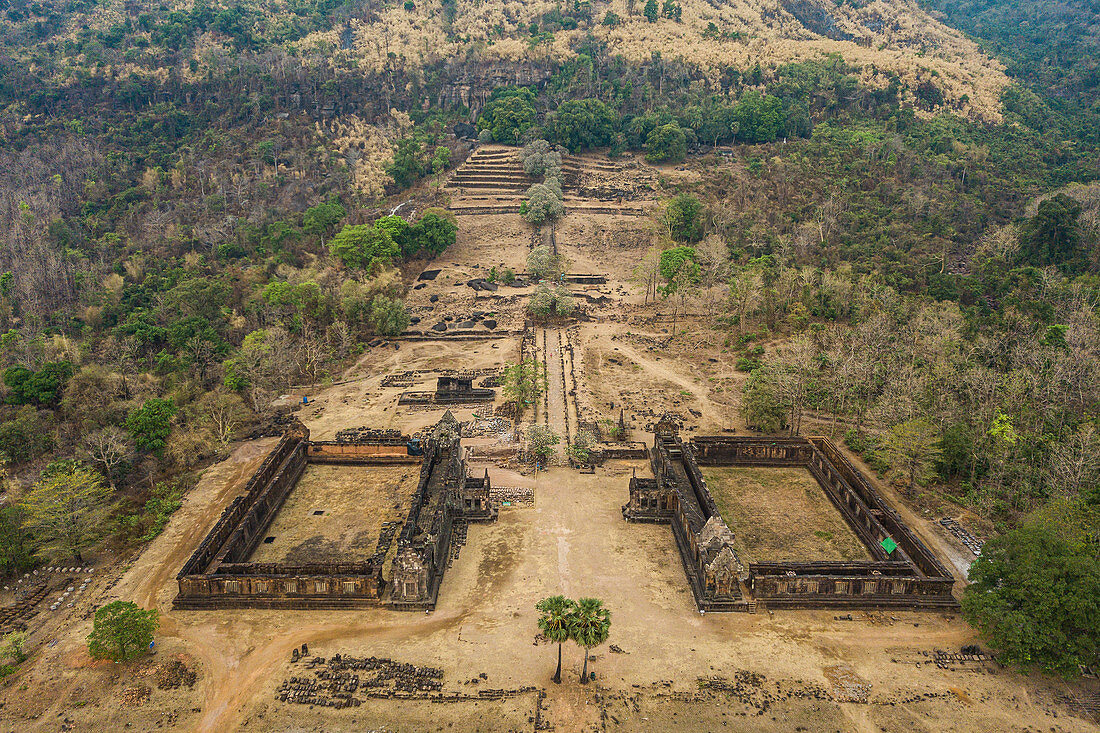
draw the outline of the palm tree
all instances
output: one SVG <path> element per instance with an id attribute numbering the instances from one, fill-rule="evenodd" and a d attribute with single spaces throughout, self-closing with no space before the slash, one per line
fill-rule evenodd
<path id="1" fill-rule="evenodd" d="M 610 624 L 610 612 L 605 608 L 601 600 L 593 598 L 581 598 L 577 603 L 576 608 L 570 616 L 570 638 L 585 649 L 585 656 L 581 679 L 582 684 L 587 683 L 588 679 L 587 671 L 589 650 L 604 643 L 608 639 Z"/>
<path id="2" fill-rule="evenodd" d="M 538 622 L 538 626 L 543 635 L 552 642 L 558 642 L 558 662 L 556 672 L 551 681 L 561 684 L 561 647 L 563 643 L 571 639 L 571 616 L 576 608 L 575 602 L 561 595 L 556 595 L 542 600 L 536 604 L 536 609 L 541 612 Z"/>

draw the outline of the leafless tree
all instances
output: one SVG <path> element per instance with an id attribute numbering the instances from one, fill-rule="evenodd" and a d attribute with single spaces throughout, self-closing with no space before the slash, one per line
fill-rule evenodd
<path id="1" fill-rule="evenodd" d="M 112 489 L 116 487 L 115 480 L 117 469 L 133 460 L 134 449 L 128 435 L 121 429 L 116 426 L 108 426 L 86 434 L 81 441 L 83 449 L 90 461 L 102 471 Z"/>

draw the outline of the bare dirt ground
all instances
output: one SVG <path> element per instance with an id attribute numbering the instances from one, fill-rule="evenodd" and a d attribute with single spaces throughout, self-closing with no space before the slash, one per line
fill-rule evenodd
<path id="1" fill-rule="evenodd" d="M 401 522 L 405 516 L 419 476 L 419 466 L 355 466 L 309 465 L 266 531 L 266 535 L 249 558 L 249 562 L 271 562 L 293 564 L 324 562 L 346 562 L 365 561 L 373 555 L 383 522 Z"/>
<path id="2" fill-rule="evenodd" d="M 373 610 L 350 612 L 275 611 L 173 612 L 169 606 L 189 518 L 178 516 L 111 593 L 152 601 L 165 613 L 157 658 L 133 665 L 91 664 L 83 651 L 80 626 L 69 629 L 39 662 L 5 688 L 0 712 L 13 728 L 54 731 L 67 718 L 75 730 L 138 729 L 223 730 L 531 730 L 537 700 L 532 693 L 501 702 L 423 703 L 374 699 L 361 707 L 342 710 L 278 703 L 274 694 L 284 679 L 304 673 L 290 662 L 290 650 L 305 641 L 313 654 L 377 656 L 444 668 L 444 690 L 471 694 L 482 688 L 515 689 L 531 685 L 548 691 L 540 716 L 560 730 L 831 730 L 1088 731 L 1097 726 L 1075 716 L 1058 697 L 1067 687 L 982 664 L 940 669 L 927 654 L 974 641 L 974 632 L 954 617 L 930 613 L 856 614 L 851 621 L 837 621 L 830 612 L 795 611 L 772 614 L 697 614 L 668 527 L 624 523 L 620 511 L 631 470 L 644 467 L 624 460 L 587 476 L 560 467 L 538 474 L 534 507 L 505 510 L 496 524 L 471 526 L 467 547 L 445 577 L 437 610 L 429 615 Z M 594 649 L 595 684 L 585 689 L 576 683 L 581 657 L 574 646 L 565 648 L 566 680 L 560 687 L 548 683 L 555 659 L 553 646 L 535 643 L 535 601 L 554 592 L 602 597 L 613 611 L 612 641 L 622 652 Z M 143 683 L 149 664 L 182 654 L 200 677 L 194 689 L 160 690 L 154 685 L 143 705 L 123 704 L 128 690 Z M 837 702 L 825 670 L 843 664 L 870 686 L 865 703 Z"/>
<path id="3" fill-rule="evenodd" d="M 631 324 L 582 324 L 576 331 L 579 392 L 578 401 L 582 414 L 599 415 L 616 414 L 623 407 L 634 427 L 643 430 L 667 411 L 680 413 L 689 432 L 700 434 L 714 434 L 745 429 L 737 410 L 740 403 L 740 386 L 748 375 L 736 371 L 720 344 L 711 343 L 705 324 L 698 324 L 681 339 L 664 347 L 667 336 L 658 332 L 645 332 Z"/>
<path id="4" fill-rule="evenodd" d="M 976 632 L 951 613 L 844 614 L 825 611 L 702 615 L 696 611 L 669 526 L 625 523 L 621 515 L 631 474 L 648 475 L 646 462 L 616 461 L 587 474 L 557 467 L 535 474 L 514 465 L 480 461 L 470 472 L 489 467 L 494 485 L 535 487 L 534 505 L 503 509 L 496 524 L 470 526 L 467 544 L 444 578 L 437 609 L 428 615 L 373 609 L 350 611 L 172 611 L 175 575 L 275 442 L 270 439 L 239 445 L 228 459 L 209 468 L 161 535 L 127 564 L 103 570 L 79 606 L 35 621 L 31 660 L 0 685 L 0 731 L 430 731 L 534 731 L 536 718 L 558 731 L 1079 731 L 1100 730 L 1077 701 L 1097 691 L 1094 680 L 1071 684 L 1003 669 L 994 663 L 936 664 L 934 652 L 977 642 Z M 644 425 L 665 410 L 679 411 L 690 434 L 745 430 L 736 413 L 744 374 L 735 370 L 727 333 L 717 330 L 705 304 L 696 304 L 673 341 L 666 305 L 648 307 L 625 280 L 645 242 L 640 218 L 567 215 L 557 238 L 580 269 L 608 267 L 608 284 L 576 289 L 607 302 L 585 302 L 589 318 L 567 330 L 574 352 L 576 404 L 591 416 L 615 416 L 624 405 L 636 439 L 646 439 Z M 366 425 L 414 432 L 437 421 L 445 410 L 398 407 L 403 389 L 427 389 L 434 376 L 421 374 L 413 387 L 381 387 L 384 378 L 404 371 L 496 368 L 519 358 L 519 338 L 481 340 L 384 343 L 366 351 L 339 381 L 301 390 L 311 400 L 298 413 L 317 439 L 331 439 L 340 428 Z M 361 707 L 338 709 L 281 702 L 275 695 L 286 679 L 313 675 L 290 655 L 304 642 L 314 655 L 350 654 L 443 668 L 443 692 L 474 698 L 484 689 L 519 691 L 504 701 L 466 699 L 451 703 L 366 698 Z M 441 319 L 483 305 L 464 280 L 496 264 L 521 263 L 531 237 L 518 215 L 460 216 L 460 242 L 440 261 L 454 273 L 411 293 L 410 303 Z M 536 643 L 535 601 L 556 593 L 600 596 L 613 614 L 610 644 L 593 650 L 594 684 L 578 685 L 582 654 L 566 645 L 564 684 L 550 683 L 556 657 L 553 645 Z M 119 597 L 162 612 L 155 656 L 124 666 L 91 661 L 84 645 L 94 607 Z M 919 535 L 958 572 L 966 557 L 933 520 L 871 477 Z M 175 661 L 197 674 L 196 682 L 162 689 L 158 681 Z M 588 249 L 602 226 L 613 236 L 615 248 Z M 487 406 L 451 407 L 461 421 Z M 469 441 L 491 448 L 503 444 L 488 436 Z"/>
<path id="5" fill-rule="evenodd" d="M 832 504 L 812 474 L 806 468 L 772 468 L 706 467 L 703 471 L 704 478 L 724 520 L 734 533 L 737 550 L 743 562 L 825 560 L 871 560 L 869 552 Z"/>

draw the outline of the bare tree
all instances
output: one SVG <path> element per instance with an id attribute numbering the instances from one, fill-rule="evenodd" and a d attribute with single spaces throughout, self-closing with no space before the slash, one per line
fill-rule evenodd
<path id="1" fill-rule="evenodd" d="M 85 435 L 81 441 L 83 449 L 90 461 L 99 468 L 107 479 L 112 491 L 116 488 L 115 480 L 118 469 L 132 460 L 134 455 L 134 448 L 126 432 L 114 425 L 96 430 Z"/>
<path id="2" fill-rule="evenodd" d="M 1057 443 L 1052 446 L 1047 471 L 1048 481 L 1057 492 L 1066 495 L 1074 495 L 1083 487 L 1095 486 L 1100 479 L 1100 435 L 1092 424 L 1084 424 L 1064 442 Z"/>
<path id="3" fill-rule="evenodd" d="M 736 317 L 739 335 L 744 333 L 746 323 L 750 314 L 759 306 L 761 294 L 761 279 L 759 271 L 754 268 L 742 268 L 730 279 L 729 302 L 730 309 Z"/>

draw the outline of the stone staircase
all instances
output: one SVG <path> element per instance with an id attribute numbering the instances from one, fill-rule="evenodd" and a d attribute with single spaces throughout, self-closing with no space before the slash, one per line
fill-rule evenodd
<path id="1" fill-rule="evenodd" d="M 451 210 L 457 215 L 516 214 L 528 188 L 535 182 L 524 172 L 518 149 L 499 146 L 483 146 L 474 151 L 467 160 L 454 171 L 444 187 L 452 196 Z M 586 197 L 578 194 L 577 186 L 585 175 L 594 173 L 619 174 L 623 168 L 616 163 L 595 160 L 568 155 L 563 158 L 564 203 L 567 213 L 643 216 L 647 211 L 641 202 Z"/>

